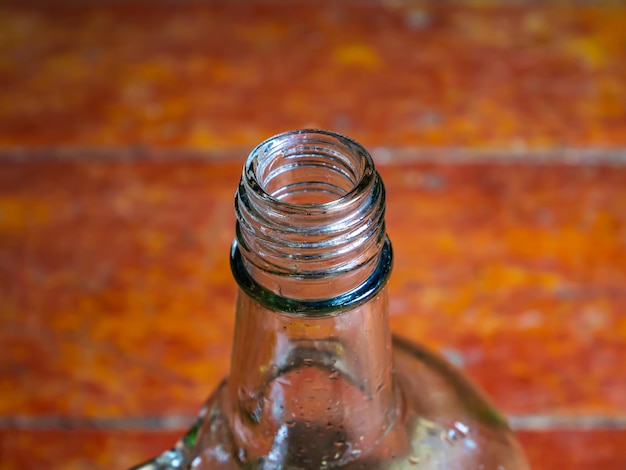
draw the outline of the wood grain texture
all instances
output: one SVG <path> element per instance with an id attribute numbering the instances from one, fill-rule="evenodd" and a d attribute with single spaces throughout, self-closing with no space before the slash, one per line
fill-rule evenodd
<path id="1" fill-rule="evenodd" d="M 584 7 L 563 2 L 348 2 L 278 2 L 150 2 L 150 9 L 140 2 L 64 2 L 35 2 L 29 7 L 18 1 L 0 11 L 0 145 L 125 145 L 218 147 L 255 144 L 280 131 L 309 126 L 334 129 L 349 134 L 366 145 L 426 145 L 534 148 L 574 146 L 618 147 L 626 142 L 626 27 L 626 5 L 618 1 Z"/>
<path id="2" fill-rule="evenodd" d="M 320 127 L 346 133 L 373 151 L 388 191 L 387 227 L 394 245 L 395 261 L 390 287 L 392 329 L 443 353 L 488 392 L 498 407 L 510 415 L 535 470 L 626 469 L 626 164 L 626 5 L 622 2 L 380 1 L 256 1 L 166 2 L 6 0 L 0 10 L 0 469 L 122 469 L 172 445 L 216 383 L 228 372 L 236 287 L 229 270 L 228 251 L 234 232 L 233 198 L 245 153 L 269 135 L 301 127 Z"/>
<path id="3" fill-rule="evenodd" d="M 194 413 L 209 390 L 227 373 L 236 288 L 228 267 L 228 249 L 234 233 L 233 196 L 242 163 L 119 161 L 91 161 L 3 163 L 0 202 L 3 216 L 0 220 L 0 281 L 3 297 L 1 343 L 5 345 L 1 364 L 14 373 L 3 376 L 0 408 L 2 414 L 90 416 L 116 416 Z M 619 414 L 626 410 L 626 375 L 623 364 L 626 330 L 624 318 L 626 271 L 626 168 L 556 165 L 470 164 L 421 164 L 391 164 L 380 168 L 388 190 L 388 229 L 395 248 L 395 266 L 390 285 L 393 329 L 444 352 L 480 383 L 503 410 L 509 413 L 562 413 Z"/>
<path id="4" fill-rule="evenodd" d="M 550 432 L 519 432 L 518 436 L 525 447 L 531 465 L 534 470 L 569 469 L 583 470 L 590 469 L 619 470 L 626 467 L 626 456 L 624 449 L 626 442 L 626 430 L 593 430 L 579 431 L 555 430 Z"/>

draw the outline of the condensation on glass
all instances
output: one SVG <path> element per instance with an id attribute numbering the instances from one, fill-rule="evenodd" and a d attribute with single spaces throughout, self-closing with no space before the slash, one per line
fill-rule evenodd
<path id="1" fill-rule="evenodd" d="M 236 234 L 231 253 L 232 272 L 240 287 L 236 310 L 236 324 L 230 376 L 210 395 L 196 422 L 174 448 L 134 469 L 442 469 L 509 470 L 529 468 L 505 420 L 465 378 L 443 359 L 421 347 L 390 335 L 386 283 L 391 270 L 392 254 L 384 223 L 385 189 L 368 152 L 353 140 L 337 134 L 318 130 L 301 130 L 278 135 L 260 144 L 247 158 L 235 200 Z"/>

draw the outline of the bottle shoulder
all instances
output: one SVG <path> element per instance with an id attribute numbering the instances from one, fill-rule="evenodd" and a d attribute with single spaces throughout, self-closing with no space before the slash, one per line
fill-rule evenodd
<path id="1" fill-rule="evenodd" d="M 407 433 L 408 449 L 398 463 L 390 462 L 383 469 L 441 469 L 449 470 L 464 469 L 523 470 L 529 468 L 521 448 L 507 423 L 481 391 L 445 359 L 420 345 L 394 336 L 394 379 L 402 398 L 401 424 L 395 428 Z"/>
<path id="2" fill-rule="evenodd" d="M 331 468 L 349 470 L 404 469 L 455 470 L 471 469 L 494 470 L 525 470 L 529 468 L 522 451 L 506 422 L 478 389 L 444 359 L 424 348 L 400 338 L 394 338 L 393 345 L 394 368 L 394 386 L 398 399 L 393 422 L 380 441 L 367 448 L 358 445 L 359 435 L 358 429 L 335 429 L 333 423 L 300 422 L 296 420 L 280 424 L 268 436 L 266 431 L 258 438 L 268 441 L 269 452 L 260 457 L 250 457 L 236 445 L 227 411 L 227 382 L 222 383 L 202 408 L 196 423 L 172 450 L 136 469 L 145 470 L 185 469 L 258 469 L 269 470 L 288 469 L 301 470 Z"/>

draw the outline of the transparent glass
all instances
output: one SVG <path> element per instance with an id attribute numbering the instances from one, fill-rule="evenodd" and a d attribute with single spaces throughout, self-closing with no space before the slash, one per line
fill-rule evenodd
<path id="1" fill-rule="evenodd" d="M 230 375 L 207 400 L 195 424 L 174 448 L 134 469 L 447 469 L 515 470 L 529 468 L 508 424 L 467 380 L 441 357 L 399 338 L 393 338 L 389 329 L 386 283 L 391 269 L 392 254 L 384 223 L 385 189 L 369 155 L 359 144 L 343 136 L 318 130 L 302 130 L 273 137 L 256 148 L 246 162 L 236 198 L 237 228 L 230 259 L 234 275 L 240 286 L 236 311 L 236 324 Z"/>

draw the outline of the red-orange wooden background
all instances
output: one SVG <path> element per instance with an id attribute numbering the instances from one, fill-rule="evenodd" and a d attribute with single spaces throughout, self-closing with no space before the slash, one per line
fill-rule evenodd
<path id="1" fill-rule="evenodd" d="M 331 1 L 84 2 L 6 2 L 0 6 L 0 469 L 122 469 L 171 445 L 191 419 L 208 393 L 228 370 L 235 289 L 228 267 L 228 250 L 234 231 L 232 200 L 243 160 L 253 146 L 274 133 L 301 127 L 323 127 L 348 134 L 371 149 L 388 190 L 388 226 L 396 257 L 390 288 L 392 328 L 443 353 L 486 390 L 517 431 L 535 470 L 626 469 L 626 5 L 620 2 L 508 1 Z"/>

